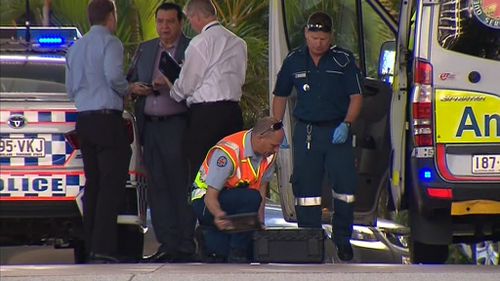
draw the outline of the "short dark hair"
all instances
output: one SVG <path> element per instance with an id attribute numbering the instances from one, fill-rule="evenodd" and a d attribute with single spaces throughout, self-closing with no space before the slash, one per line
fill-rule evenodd
<path id="1" fill-rule="evenodd" d="M 113 0 L 92 0 L 89 4 L 87 10 L 88 14 L 88 18 L 91 25 L 102 24 L 104 24 L 106 20 L 110 13 L 115 13 L 116 8 Z"/>
<path id="2" fill-rule="evenodd" d="M 308 19 L 306 27 L 307 27 L 308 31 L 312 31 L 313 32 L 317 31 L 328 32 L 328 33 L 332 31 L 332 20 L 330 16 L 324 12 L 319 11 L 319 12 L 312 13 Z"/>
<path id="3" fill-rule="evenodd" d="M 166 11 L 170 10 L 174 10 L 177 12 L 177 16 L 179 23 L 184 17 L 184 15 L 181 7 L 178 5 L 174 3 L 170 2 L 164 2 L 158 6 L 155 12 L 155 17 L 157 17 L 159 9 L 160 10 L 164 10 Z"/>

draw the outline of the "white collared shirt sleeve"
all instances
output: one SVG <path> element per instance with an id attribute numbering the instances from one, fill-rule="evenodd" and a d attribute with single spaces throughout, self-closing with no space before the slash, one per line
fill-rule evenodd
<path id="1" fill-rule="evenodd" d="M 173 85 L 170 92 L 171 97 L 177 101 L 186 100 L 187 105 L 199 103 L 223 101 L 234 101 L 239 102 L 242 95 L 242 87 L 245 81 L 246 70 L 247 66 L 247 47 L 245 41 L 219 24 L 205 30 L 193 38 L 190 42 L 185 54 L 185 61 L 182 67 L 180 75 Z"/>
<path id="2" fill-rule="evenodd" d="M 206 59 L 204 55 L 199 51 L 196 45 L 190 44 L 186 50 L 185 55 L 185 60 L 182 67 L 180 72 L 179 77 L 175 82 L 170 92 L 171 97 L 178 102 L 185 100 L 192 96 L 195 91 L 201 85 L 208 64 Z"/>

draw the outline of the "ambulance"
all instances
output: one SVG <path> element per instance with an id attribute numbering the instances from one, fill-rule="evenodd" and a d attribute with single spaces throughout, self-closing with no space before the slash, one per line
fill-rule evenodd
<path id="1" fill-rule="evenodd" d="M 500 0 L 432 0 L 384 1 L 372 0 L 318 1 L 276 0 L 270 1 L 269 60 L 269 86 L 271 100 L 276 76 L 287 53 L 304 43 L 303 28 L 310 13 L 320 10 L 329 13 L 333 18 L 335 44 L 351 50 L 363 75 L 363 109 L 357 121 L 352 127 L 353 139 L 359 183 L 355 197 L 355 224 L 376 226 L 378 217 L 389 217 L 407 210 L 411 232 L 409 241 L 410 259 L 412 263 L 444 263 L 447 259 L 450 244 L 500 240 Z M 283 213 L 287 221 L 295 221 L 294 199 L 290 181 L 293 166 L 292 139 L 294 118 L 291 113 L 295 102 L 292 94 L 284 118 L 287 143 L 282 144 L 277 162 L 277 176 Z M 326 224 L 332 213 L 331 186 L 325 178 L 322 203 Z M 356 253 L 357 237 L 352 237 L 351 241 Z"/>
<path id="2" fill-rule="evenodd" d="M 0 230 L 0 246 L 25 245 L 53 245 L 57 248 L 74 248 L 75 262 L 84 262 L 85 256 L 84 250 L 82 218 L 82 198 L 85 182 L 82 157 L 79 147 L 78 139 L 74 130 L 77 116 L 75 105 L 67 97 L 65 86 L 65 50 L 82 35 L 76 28 L 63 27 L 59 28 L 32 27 L 28 30 L 23 27 L 0 27 L 0 34 Z M 122 203 L 121 212 L 117 219 L 119 226 L 119 247 L 121 255 L 135 262 L 142 257 L 144 233 L 146 229 L 146 183 L 141 154 L 136 136 L 137 132 L 134 116 L 125 110 L 124 115 L 127 124 L 132 153 L 127 184 L 123 187 L 126 191 L 126 199 Z"/>
<path id="3" fill-rule="evenodd" d="M 390 124 L 392 149 L 390 173 L 391 194 L 396 208 L 408 207 L 412 241 L 411 248 L 413 262 L 440 263 L 446 261 L 449 244 L 460 242 L 499 241 L 500 235 L 500 0 L 454 0 L 450 1 L 402 1 L 396 50 Z"/>

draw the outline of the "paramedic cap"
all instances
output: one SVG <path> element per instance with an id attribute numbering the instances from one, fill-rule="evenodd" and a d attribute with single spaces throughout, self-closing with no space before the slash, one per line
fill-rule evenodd
<path id="1" fill-rule="evenodd" d="M 319 31 L 330 33 L 332 30 L 332 21 L 331 17 L 327 14 L 323 12 L 315 12 L 309 16 L 306 27 L 308 31 L 316 32 Z"/>

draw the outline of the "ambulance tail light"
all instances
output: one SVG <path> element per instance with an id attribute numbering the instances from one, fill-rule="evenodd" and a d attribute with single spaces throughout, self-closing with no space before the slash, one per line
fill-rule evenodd
<path id="1" fill-rule="evenodd" d="M 412 110 L 413 130 L 414 142 L 416 147 L 433 146 L 433 134 L 432 117 L 433 113 L 432 106 L 432 96 L 433 92 L 432 83 L 432 66 L 430 63 L 420 60 L 416 60 L 414 75 L 415 86 L 415 90 L 412 101 Z"/>
<path id="2" fill-rule="evenodd" d="M 432 85 L 433 80 L 432 76 L 433 72 L 433 68 L 431 64 L 428 62 L 421 60 L 417 60 L 415 64 L 414 78 L 414 82 L 415 84 L 428 85 Z"/>
<path id="3" fill-rule="evenodd" d="M 427 192 L 428 196 L 432 198 L 449 200 L 453 199 L 453 193 L 451 188 L 433 188 L 429 187 L 428 189 L 427 187 Z"/>
<path id="4" fill-rule="evenodd" d="M 75 149 L 80 149 L 80 143 L 77 134 L 76 130 L 72 130 L 64 134 L 65 138 L 70 145 Z"/>

